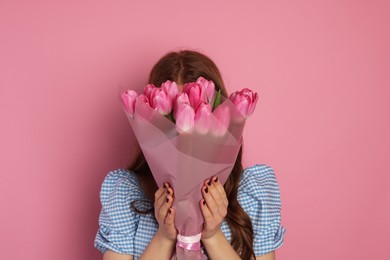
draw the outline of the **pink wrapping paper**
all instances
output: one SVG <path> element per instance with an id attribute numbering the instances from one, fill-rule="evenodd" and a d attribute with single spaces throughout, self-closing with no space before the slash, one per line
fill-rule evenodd
<path id="1" fill-rule="evenodd" d="M 176 212 L 175 225 L 180 235 L 187 236 L 193 236 L 201 233 L 203 226 L 203 217 L 199 206 L 202 199 L 201 189 L 206 179 L 216 175 L 224 185 L 235 163 L 242 141 L 242 134 L 245 123 L 244 117 L 229 99 L 223 99 L 221 103 L 210 116 L 208 129 L 195 125 L 190 131 L 179 133 L 174 123 L 143 102 L 136 102 L 134 117 L 128 115 L 128 119 L 157 184 L 159 188 L 164 182 L 168 182 L 174 190 L 174 200 L 173 207 Z M 225 125 L 216 118 L 215 113 L 227 115 L 229 123 Z M 194 253 L 194 258 L 190 257 L 191 253 L 187 252 L 187 259 L 202 259 Z M 179 258 L 181 253 L 177 252 Z"/>

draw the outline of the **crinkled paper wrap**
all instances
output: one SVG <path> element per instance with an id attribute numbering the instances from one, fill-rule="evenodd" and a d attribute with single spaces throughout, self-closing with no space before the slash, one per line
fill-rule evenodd
<path id="1" fill-rule="evenodd" d="M 191 236 L 201 233 L 203 226 L 203 218 L 200 208 L 202 197 L 201 189 L 206 179 L 216 175 L 224 185 L 235 163 L 242 141 L 242 134 L 245 123 L 245 119 L 230 100 L 226 98 L 209 117 L 210 123 L 209 129 L 206 134 L 204 129 L 196 125 L 189 132 L 179 133 L 174 123 L 143 102 L 136 102 L 134 117 L 128 116 L 129 121 L 143 153 L 159 188 L 165 182 L 169 183 L 174 191 L 174 200 L 173 207 L 176 212 L 175 225 L 180 235 Z M 215 113 L 226 113 L 231 121 L 221 132 L 222 123 L 215 117 Z"/>

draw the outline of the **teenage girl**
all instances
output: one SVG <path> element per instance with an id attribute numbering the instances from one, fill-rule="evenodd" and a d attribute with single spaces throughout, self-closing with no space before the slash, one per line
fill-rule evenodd
<path id="1" fill-rule="evenodd" d="M 204 225 L 201 237 L 202 247 L 208 259 L 219 259 L 223 260 L 238 259 L 275 260 L 275 250 L 283 244 L 283 237 L 286 230 L 281 224 L 281 206 L 279 188 L 273 169 L 269 166 L 264 164 L 258 164 L 244 169 L 241 162 L 242 152 L 242 146 L 227 182 L 223 186 L 216 177 L 205 180 L 202 190 L 203 199 L 198 203 L 204 219 Z M 175 211 L 172 205 L 175 198 L 174 191 L 168 182 L 161 187 L 157 187 L 147 163 L 140 149 L 138 156 L 134 163 L 126 169 L 119 169 L 109 172 L 103 182 L 100 195 L 102 207 L 99 219 L 99 229 L 96 236 L 94 246 L 103 253 L 103 260 L 131 260 L 141 259 L 162 260 L 171 258 L 175 248 L 177 231 L 174 225 Z M 155 65 L 150 74 L 149 83 L 159 86 L 167 80 L 175 81 L 181 89 L 185 83 L 196 81 L 201 76 L 214 82 L 216 90 L 221 90 L 221 95 L 228 97 L 220 72 L 213 61 L 205 55 L 195 51 L 186 50 L 177 52 L 171 52 L 162 57 Z"/>

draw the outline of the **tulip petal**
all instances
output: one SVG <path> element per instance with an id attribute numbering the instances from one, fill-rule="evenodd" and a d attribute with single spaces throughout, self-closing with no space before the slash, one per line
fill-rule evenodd
<path id="1" fill-rule="evenodd" d="M 173 81 L 167 80 L 167 81 L 163 83 L 161 87 L 165 92 L 168 96 L 170 98 L 171 102 L 173 102 L 175 98 L 179 91 L 177 84 Z"/>
<path id="2" fill-rule="evenodd" d="M 126 113 L 132 117 L 134 117 L 135 103 L 136 99 L 138 95 L 134 90 L 127 90 L 121 95 L 124 106 Z"/>
<path id="3" fill-rule="evenodd" d="M 189 104 L 189 98 L 187 94 L 188 93 L 182 92 L 177 94 L 175 99 L 173 103 L 174 108 L 173 109 L 173 115 L 176 120 L 176 115 L 179 108 L 182 104 Z"/>
<path id="4" fill-rule="evenodd" d="M 215 86 L 214 82 L 210 80 L 210 81 L 202 77 L 199 77 L 196 82 L 197 84 L 201 86 L 202 92 L 202 100 L 211 104 L 213 104 L 215 95 Z"/>
<path id="5" fill-rule="evenodd" d="M 247 88 L 245 88 L 240 91 L 237 91 L 233 93 L 228 97 L 245 118 L 248 118 L 254 111 L 258 99 L 258 95 L 251 90 Z"/>
<path id="6" fill-rule="evenodd" d="M 149 100 L 146 95 L 142 94 L 138 96 L 136 100 L 136 102 L 141 102 L 145 104 L 150 105 Z"/>
<path id="7" fill-rule="evenodd" d="M 150 95 L 150 103 L 152 108 L 153 108 L 163 115 L 166 115 L 170 113 L 172 109 L 172 103 L 170 99 L 163 89 L 159 88 L 154 88 Z"/>
<path id="8" fill-rule="evenodd" d="M 179 108 L 176 115 L 176 125 L 178 129 L 179 132 L 186 132 L 194 126 L 194 121 L 195 113 L 193 108 L 188 104 L 183 103 Z"/>
<path id="9" fill-rule="evenodd" d="M 207 133 L 210 127 L 210 122 L 211 106 L 210 104 L 203 102 L 199 104 L 195 112 L 195 124 L 198 131 L 203 134 Z"/>
<path id="10" fill-rule="evenodd" d="M 248 100 L 249 99 L 244 98 L 242 99 L 238 102 L 237 102 L 236 106 L 239 111 L 246 117 L 248 113 L 248 108 L 250 104 Z"/>
<path id="11" fill-rule="evenodd" d="M 257 104 L 258 99 L 258 95 L 256 92 L 254 95 L 254 99 L 248 110 L 247 117 L 251 116 L 252 115 Z"/>
<path id="12" fill-rule="evenodd" d="M 150 99 L 150 96 L 153 91 L 156 87 L 152 84 L 148 84 L 144 89 L 144 95 Z"/>
<path id="13" fill-rule="evenodd" d="M 156 96 L 153 98 L 153 102 L 155 106 L 154 108 L 161 114 L 164 115 L 166 115 L 170 113 L 172 109 L 172 107 L 170 103 L 170 100 L 165 98 L 165 97 L 160 96 Z"/>

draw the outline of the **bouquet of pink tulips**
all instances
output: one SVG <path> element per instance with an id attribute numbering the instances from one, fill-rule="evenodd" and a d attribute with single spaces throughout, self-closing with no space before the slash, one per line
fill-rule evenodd
<path id="1" fill-rule="evenodd" d="M 224 185 L 235 163 L 242 141 L 242 133 L 246 119 L 253 113 L 259 96 L 247 88 L 233 93 L 226 99 L 216 90 L 213 82 L 199 76 L 196 82 L 186 83 L 180 93 L 176 82 L 166 81 L 159 87 L 150 84 L 145 87 L 143 94 L 139 95 L 134 90 L 128 90 L 122 94 L 122 104 L 135 135 L 156 182 L 160 186 L 165 182 L 169 182 L 175 193 L 175 199 L 172 207 L 176 210 L 175 225 L 179 232 L 176 252 L 178 259 L 204 259 L 200 247 L 200 236 L 203 225 L 203 218 L 198 204 L 202 198 L 201 190 L 204 180 L 216 175 Z"/>

